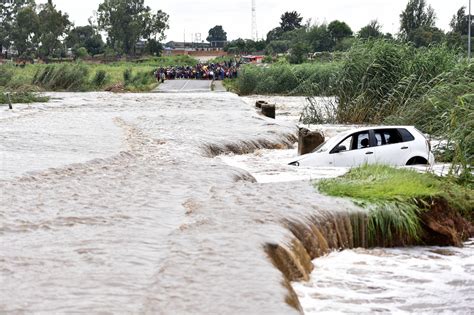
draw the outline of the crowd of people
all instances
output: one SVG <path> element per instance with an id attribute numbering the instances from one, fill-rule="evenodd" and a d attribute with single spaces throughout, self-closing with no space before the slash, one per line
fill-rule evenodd
<path id="1" fill-rule="evenodd" d="M 240 62 L 230 60 L 219 63 L 202 64 L 198 64 L 194 66 L 177 66 L 173 67 L 159 68 L 155 71 L 155 76 L 158 81 L 164 82 L 164 80 L 183 79 L 213 80 L 223 80 L 227 78 L 233 79 L 237 77 L 240 64 Z"/>

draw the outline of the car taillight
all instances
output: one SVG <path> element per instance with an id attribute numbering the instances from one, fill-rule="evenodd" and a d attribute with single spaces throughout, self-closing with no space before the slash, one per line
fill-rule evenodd
<path id="1" fill-rule="evenodd" d="M 428 139 L 424 140 L 426 141 L 427 146 L 429 150 L 430 153 L 431 151 L 431 144 L 429 140 Z"/>

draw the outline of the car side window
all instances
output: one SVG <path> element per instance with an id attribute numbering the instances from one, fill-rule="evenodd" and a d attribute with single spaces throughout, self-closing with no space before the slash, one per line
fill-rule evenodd
<path id="1" fill-rule="evenodd" d="M 369 134 L 368 132 L 364 132 L 357 135 L 357 140 L 356 145 L 357 143 L 357 149 L 361 149 L 369 147 Z"/>
<path id="2" fill-rule="evenodd" d="M 378 130 L 374 130 L 375 138 L 376 138 L 377 146 L 393 144 L 397 143 L 404 142 L 402 135 L 399 131 L 399 129 L 380 129 Z"/>
<path id="3" fill-rule="evenodd" d="M 399 128 L 398 130 L 402 138 L 403 142 L 405 142 L 414 141 L 415 139 L 413 135 L 406 129 L 402 128 Z"/>
<path id="4" fill-rule="evenodd" d="M 384 140 L 383 135 L 380 133 L 376 131 L 375 130 L 376 146 L 381 146 L 383 143 L 382 139 L 383 140 Z"/>
<path id="5" fill-rule="evenodd" d="M 330 152 L 331 154 L 336 153 L 355 150 L 360 149 L 366 148 L 370 146 L 369 139 L 369 133 L 370 132 L 366 131 L 365 132 L 361 132 L 353 134 L 347 137 L 343 140 Z M 338 148 L 337 150 L 335 149 Z"/>
<path id="6" fill-rule="evenodd" d="M 352 140 L 353 136 L 352 135 L 346 138 L 340 143 L 339 143 L 338 147 L 342 149 L 340 152 L 346 151 L 350 151 L 352 147 Z"/>

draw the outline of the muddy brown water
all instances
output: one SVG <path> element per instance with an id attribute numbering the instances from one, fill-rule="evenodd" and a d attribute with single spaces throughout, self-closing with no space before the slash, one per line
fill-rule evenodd
<path id="1" fill-rule="evenodd" d="M 289 291 L 282 285 L 283 276 L 271 263 L 263 249 L 265 243 L 283 243 L 293 238 L 281 223 L 283 219 L 298 219 L 328 211 L 343 212 L 359 210 L 349 201 L 332 199 L 315 193 L 309 181 L 282 183 L 256 183 L 250 174 L 226 164 L 213 155 L 231 150 L 249 152 L 258 147 L 286 147 L 296 133 L 295 125 L 263 118 L 236 96 L 228 93 L 162 94 L 55 93 L 50 103 L 28 107 L 17 105 L 12 112 L 0 108 L 0 296 L 0 312 L 63 313 L 67 312 L 154 313 L 194 313 L 294 314 L 298 312 L 284 301 Z"/>

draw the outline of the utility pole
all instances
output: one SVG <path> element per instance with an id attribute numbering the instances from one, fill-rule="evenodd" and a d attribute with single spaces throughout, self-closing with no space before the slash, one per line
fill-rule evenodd
<path id="1" fill-rule="evenodd" d="M 257 22 L 256 9 L 256 0 L 252 0 L 252 23 L 251 30 L 252 34 L 251 35 L 253 40 L 256 41 L 258 40 Z"/>
<path id="2" fill-rule="evenodd" d="M 471 7 L 471 0 L 469 0 L 469 7 L 468 24 L 468 58 L 470 61 L 471 57 L 471 30 L 472 26 Z"/>

